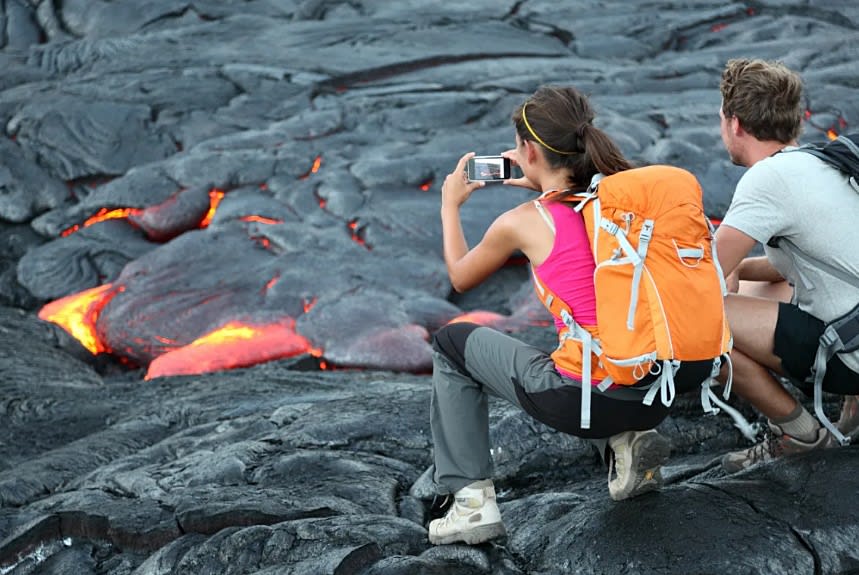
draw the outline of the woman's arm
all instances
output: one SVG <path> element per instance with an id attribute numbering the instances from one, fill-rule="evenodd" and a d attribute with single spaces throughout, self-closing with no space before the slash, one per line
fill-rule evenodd
<path id="1" fill-rule="evenodd" d="M 465 163 L 475 154 L 469 153 L 461 158 L 453 172 L 447 176 L 442 188 L 441 218 L 443 231 L 443 247 L 444 257 L 451 283 L 455 290 L 459 292 L 466 291 L 478 285 L 504 264 L 517 247 L 515 228 L 510 221 L 516 218 L 509 212 L 501 215 L 492 223 L 481 241 L 473 249 L 469 249 L 462 228 L 460 216 L 460 208 L 474 190 L 484 186 L 483 182 L 468 183 L 465 176 Z"/>
<path id="2" fill-rule="evenodd" d="M 444 239 L 444 254 L 450 280 L 452 285 L 456 291 L 463 292 L 477 286 L 505 263 L 516 249 L 516 242 L 510 222 L 512 218 L 510 212 L 501 215 L 492 223 L 482 239 L 475 247 L 469 250 L 462 231 L 458 209 L 447 211 L 442 209 L 442 220 Z"/>

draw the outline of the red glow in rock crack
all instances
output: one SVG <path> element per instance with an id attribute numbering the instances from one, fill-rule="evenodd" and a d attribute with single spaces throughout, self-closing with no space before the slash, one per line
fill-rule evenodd
<path id="1" fill-rule="evenodd" d="M 254 215 L 247 216 L 239 217 L 239 221 L 260 223 L 268 225 L 272 225 L 279 224 L 283 223 L 283 220 L 271 218 L 267 218 L 262 216 Z"/>
<path id="2" fill-rule="evenodd" d="M 216 188 L 214 188 L 209 191 L 210 203 L 209 209 L 204 217 L 199 224 L 199 228 L 203 229 L 209 226 L 215 214 L 220 203 L 223 199 L 226 193 Z"/>
<path id="3" fill-rule="evenodd" d="M 314 160 L 311 167 L 309 171 L 298 178 L 303 180 L 308 178 L 312 174 L 317 173 L 321 166 L 322 162 L 322 156 L 318 155 Z"/>

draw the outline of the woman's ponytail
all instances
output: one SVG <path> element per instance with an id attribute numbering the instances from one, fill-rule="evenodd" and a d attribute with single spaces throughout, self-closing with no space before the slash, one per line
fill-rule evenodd
<path id="1" fill-rule="evenodd" d="M 593 165 L 595 171 L 606 176 L 626 170 L 633 167 L 610 137 L 600 129 L 590 124 L 584 124 L 582 132 L 583 138 L 585 162 Z"/>
<path id="2" fill-rule="evenodd" d="M 542 86 L 520 107 L 513 114 L 512 119 L 521 139 L 538 142 L 543 149 L 543 154 L 551 167 L 570 171 L 570 190 L 586 189 L 595 173 L 610 175 L 634 167 L 607 134 L 592 124 L 594 113 L 586 96 L 573 87 Z"/>

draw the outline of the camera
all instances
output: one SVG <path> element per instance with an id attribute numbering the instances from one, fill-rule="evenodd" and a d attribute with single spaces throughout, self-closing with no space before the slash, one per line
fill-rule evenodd
<path id="1" fill-rule="evenodd" d="M 496 181 L 505 180 L 511 178 L 511 164 L 509 159 L 501 156 L 475 156 L 467 161 L 466 172 L 469 181 Z"/>

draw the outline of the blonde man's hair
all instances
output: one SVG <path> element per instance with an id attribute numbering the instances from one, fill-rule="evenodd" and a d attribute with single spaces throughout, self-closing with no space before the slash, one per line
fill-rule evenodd
<path id="1" fill-rule="evenodd" d="M 761 141 L 776 141 L 786 144 L 796 139 L 800 133 L 802 118 L 802 81 L 798 74 L 788 68 L 781 62 L 756 59 L 733 59 L 728 61 L 721 78 L 720 89 L 722 97 L 722 112 L 726 118 L 737 117 L 744 130 Z"/>

